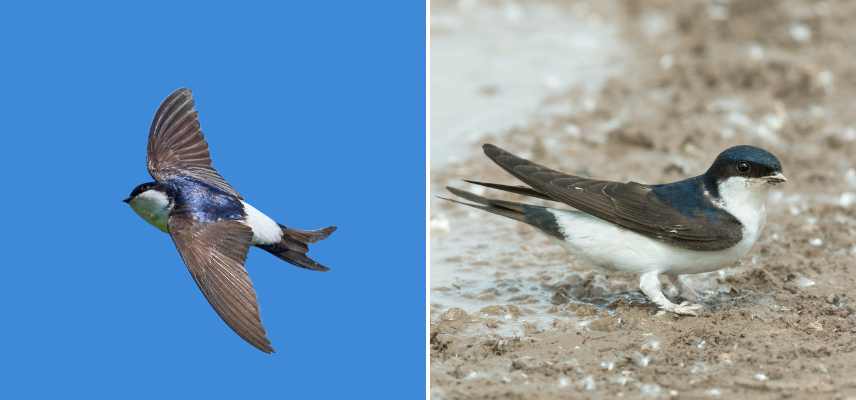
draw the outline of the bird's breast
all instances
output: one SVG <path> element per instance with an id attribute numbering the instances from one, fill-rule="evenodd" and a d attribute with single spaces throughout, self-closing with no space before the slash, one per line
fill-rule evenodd
<path id="1" fill-rule="evenodd" d="M 170 213 L 172 210 L 172 203 L 164 193 L 152 190 L 150 190 L 139 195 L 130 201 L 131 208 L 143 219 L 160 230 L 164 232 L 168 233 L 168 228 L 167 226 Z"/>

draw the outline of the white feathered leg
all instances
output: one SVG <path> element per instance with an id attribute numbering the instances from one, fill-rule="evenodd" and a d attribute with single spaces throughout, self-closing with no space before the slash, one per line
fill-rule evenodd
<path id="1" fill-rule="evenodd" d="M 690 286 L 678 275 L 669 274 L 668 277 L 670 281 L 677 289 L 682 297 L 686 300 L 693 303 L 698 303 L 701 298 L 697 291 Z"/>
<path id="2" fill-rule="evenodd" d="M 696 304 L 690 304 L 686 302 L 679 304 L 675 304 L 668 300 L 662 292 L 658 271 L 651 271 L 642 274 L 640 278 L 640 289 L 648 298 L 662 309 L 668 312 L 672 312 L 681 315 L 686 315 L 697 316 L 703 306 Z"/>

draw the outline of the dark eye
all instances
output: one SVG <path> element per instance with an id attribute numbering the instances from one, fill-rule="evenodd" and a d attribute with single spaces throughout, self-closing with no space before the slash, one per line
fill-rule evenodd
<path id="1" fill-rule="evenodd" d="M 744 173 L 749 171 L 750 169 L 750 165 L 748 162 L 744 161 L 739 161 L 737 164 L 737 168 L 739 172 L 743 172 Z"/>

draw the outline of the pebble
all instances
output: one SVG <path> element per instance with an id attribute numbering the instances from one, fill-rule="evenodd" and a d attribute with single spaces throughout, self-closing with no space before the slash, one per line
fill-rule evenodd
<path id="1" fill-rule="evenodd" d="M 451 308 L 441 314 L 440 319 L 444 321 L 452 321 L 465 319 L 467 317 L 467 313 L 463 309 L 457 308 Z"/>
<path id="2" fill-rule="evenodd" d="M 810 41 L 812 37 L 812 32 L 810 28 L 804 24 L 800 23 L 795 23 L 790 26 L 789 31 L 791 38 L 795 41 L 799 43 L 804 43 Z"/>
<path id="3" fill-rule="evenodd" d="M 435 217 L 430 219 L 430 225 L 431 231 L 436 232 L 448 233 L 450 230 L 450 223 L 448 219 L 441 217 Z"/>
<path id="4" fill-rule="evenodd" d="M 592 375 L 588 375 L 583 379 L 582 384 L 583 389 L 587 391 L 594 391 L 596 388 L 596 384 L 594 379 Z"/>
<path id="5" fill-rule="evenodd" d="M 651 397 L 656 397 L 660 395 L 663 389 L 657 384 L 653 383 L 645 384 L 640 386 L 640 392 L 642 396 Z"/>
<path id="6" fill-rule="evenodd" d="M 483 314 L 491 316 L 500 316 L 506 319 L 511 319 L 516 318 L 520 316 L 521 312 L 519 308 L 513 305 L 491 305 L 483 308 L 479 311 Z"/>
<path id="7" fill-rule="evenodd" d="M 641 368 L 643 368 L 648 366 L 652 360 L 652 358 L 641 353 L 637 352 L 635 352 L 631 357 L 631 359 L 635 365 L 636 365 Z"/>

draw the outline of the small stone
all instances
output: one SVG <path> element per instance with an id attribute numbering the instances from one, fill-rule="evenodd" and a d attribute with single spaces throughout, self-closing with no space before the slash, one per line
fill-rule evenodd
<path id="1" fill-rule="evenodd" d="M 596 384 L 594 379 L 592 375 L 588 375 L 582 380 L 581 384 L 582 388 L 586 391 L 594 391 L 596 388 Z"/>
<path id="2" fill-rule="evenodd" d="M 657 384 L 653 383 L 647 383 L 649 384 L 644 384 L 640 386 L 640 392 L 642 396 L 647 397 L 659 397 L 662 391 L 661 387 Z"/>
<path id="3" fill-rule="evenodd" d="M 521 313 L 519 308 L 513 305 L 493 305 L 491 306 L 487 306 L 481 309 L 480 313 L 491 316 L 496 316 L 501 317 L 505 319 L 511 319 L 519 317 Z"/>
<path id="4" fill-rule="evenodd" d="M 652 357 L 643 354 L 636 351 L 631 357 L 631 359 L 635 365 L 641 368 L 647 367 L 652 361 Z"/>
<path id="5" fill-rule="evenodd" d="M 790 26 L 789 31 L 791 38 L 795 41 L 799 43 L 804 43 L 810 41 L 812 37 L 812 32 L 810 28 L 804 24 L 800 23 L 795 23 Z"/>
<path id="6" fill-rule="evenodd" d="M 453 307 L 449 309 L 442 314 L 441 313 L 440 319 L 444 321 L 453 321 L 466 319 L 468 315 L 463 309 Z"/>
<path id="7" fill-rule="evenodd" d="M 605 317 L 598 319 L 594 320 L 588 325 L 591 330 L 603 332 L 610 332 L 615 331 L 618 327 L 616 322 L 614 318 L 610 317 Z"/>
<path id="8" fill-rule="evenodd" d="M 443 217 L 435 217 L 430 219 L 430 227 L 432 232 L 443 233 L 448 233 L 450 230 L 450 224 L 449 220 Z"/>

